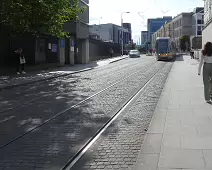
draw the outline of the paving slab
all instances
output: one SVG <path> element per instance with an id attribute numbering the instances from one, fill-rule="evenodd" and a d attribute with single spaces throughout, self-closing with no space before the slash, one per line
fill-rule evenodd
<path id="1" fill-rule="evenodd" d="M 159 156 L 156 170 L 210 170 L 212 166 L 212 105 L 206 103 L 204 99 L 204 89 L 202 77 L 197 75 L 199 61 L 190 59 L 190 56 L 185 55 L 177 58 L 172 68 L 168 77 L 159 101 L 145 139 L 140 152 L 135 169 L 145 170 L 148 169 L 155 169 L 154 163 L 157 156 Z M 153 165 L 150 165 L 146 162 L 151 156 L 153 160 Z M 148 151 L 155 151 L 153 152 L 144 152 L 148 147 Z M 161 136 L 161 140 L 155 137 Z"/>

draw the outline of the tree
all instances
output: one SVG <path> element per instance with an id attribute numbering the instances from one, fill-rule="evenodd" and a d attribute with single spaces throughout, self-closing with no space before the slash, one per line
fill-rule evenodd
<path id="1" fill-rule="evenodd" d="M 51 35 L 59 37 L 62 37 L 67 35 L 63 28 L 64 24 L 65 23 L 72 20 L 77 20 L 77 14 L 83 12 L 84 8 L 79 7 L 79 0 L 3 0 L 0 7 L 1 19 L 1 23 L 8 29 L 10 33 L 14 33 L 18 34 L 29 33 L 35 35 L 44 34 Z"/>
<path id="2" fill-rule="evenodd" d="M 136 43 L 132 43 L 132 50 L 136 49 Z"/>
<path id="3" fill-rule="evenodd" d="M 185 51 L 187 48 L 187 51 L 190 46 L 190 36 L 185 35 L 181 37 L 180 40 L 180 44 L 181 50 Z"/>

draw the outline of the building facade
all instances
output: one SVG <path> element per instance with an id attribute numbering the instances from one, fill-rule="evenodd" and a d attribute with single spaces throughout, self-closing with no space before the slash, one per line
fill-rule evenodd
<path id="1" fill-rule="evenodd" d="M 202 32 L 202 45 L 204 46 L 205 43 L 209 41 L 212 42 L 212 35 L 211 37 L 212 33 L 212 0 L 205 0 L 204 5 L 204 26 Z"/>
<path id="2" fill-rule="evenodd" d="M 192 34 L 197 37 L 197 36 L 201 36 L 202 34 L 202 30 L 204 26 L 204 9 L 205 8 L 201 7 L 202 8 L 198 7 L 194 9 L 192 17 L 192 26 L 193 32 Z"/>
<path id="3" fill-rule="evenodd" d="M 193 35 L 192 18 L 193 13 L 182 13 L 173 18 L 173 20 L 166 25 L 162 26 L 160 30 L 159 30 L 154 34 L 153 39 L 157 38 L 158 37 L 165 36 L 169 36 L 173 41 L 176 45 L 178 48 L 180 45 L 180 38 L 184 35 L 191 36 Z"/>
<path id="4" fill-rule="evenodd" d="M 131 23 L 123 23 L 122 27 L 123 25 L 123 28 L 125 28 L 129 30 L 129 35 L 128 33 L 129 37 L 129 40 L 133 39 L 132 38 L 132 32 Z"/>
<path id="5" fill-rule="evenodd" d="M 81 14 L 79 14 L 79 21 L 75 22 L 70 21 L 64 24 L 64 31 L 69 32 L 70 38 L 59 39 L 59 38 L 47 35 L 34 36 L 29 34 L 21 35 L 11 35 L 8 30 L 1 27 L 0 36 L 0 43 L 3 44 L 0 48 L 0 65 L 4 67 L 10 67 L 13 63 L 14 51 L 21 46 L 24 50 L 24 52 L 27 57 L 27 65 L 34 65 L 51 63 L 55 63 L 63 65 L 64 64 L 85 63 L 89 61 L 89 44 L 88 39 L 89 33 L 89 29 L 88 25 L 89 21 L 89 0 L 80 0 L 79 2 L 81 7 L 85 7 L 85 11 Z"/>
<path id="6" fill-rule="evenodd" d="M 79 1 L 79 5 L 80 7 L 84 7 L 85 9 L 83 13 L 78 15 L 79 20 L 75 22 L 71 21 L 67 22 L 64 27 L 65 31 L 69 33 L 70 35 L 70 41 L 69 39 L 66 43 L 68 47 L 68 48 L 73 49 L 74 47 L 74 51 L 72 50 L 67 50 L 70 52 L 66 52 L 68 62 L 67 60 L 66 64 L 83 63 L 88 63 L 89 61 L 89 0 L 81 0 Z M 73 60 L 73 56 L 74 54 L 74 58 Z M 70 58 L 72 59 L 68 59 L 68 58 Z"/>
<path id="7" fill-rule="evenodd" d="M 141 31 L 141 46 L 145 46 L 146 44 L 148 35 L 148 31 Z"/>
<path id="8" fill-rule="evenodd" d="M 111 42 L 119 44 L 121 44 L 122 31 L 123 29 L 123 39 L 124 45 L 128 44 L 131 40 L 131 30 L 127 29 L 129 28 L 124 28 L 120 26 L 110 23 L 106 24 L 96 25 L 91 25 L 89 26 L 89 30 L 90 34 L 95 34 L 99 35 L 100 40 L 107 42 Z"/>
<path id="9" fill-rule="evenodd" d="M 192 46 L 192 44 L 196 44 L 197 39 L 201 39 L 202 34 L 202 30 L 204 21 L 204 8 L 200 7 L 198 7 L 194 9 L 193 12 L 186 13 L 182 13 L 173 18 L 174 19 L 170 22 L 168 22 L 162 26 L 159 30 L 152 35 L 152 39 L 153 43 L 154 44 L 158 36 L 159 37 L 170 37 L 176 46 L 177 47 L 179 48 L 180 46 L 180 38 L 183 36 L 189 36 L 191 40 L 190 42 L 194 42 L 195 43 L 190 43 Z"/>
<path id="10" fill-rule="evenodd" d="M 163 25 L 162 25 L 160 29 L 153 34 L 152 35 L 152 48 L 155 49 L 155 43 L 157 38 L 160 37 L 168 37 L 173 38 L 172 29 L 173 31 L 172 25 L 172 21 L 168 21 L 170 22 L 167 22 Z"/>
<path id="11" fill-rule="evenodd" d="M 163 18 L 159 18 L 149 19 L 148 18 L 147 23 L 148 37 L 147 38 L 149 42 L 151 42 L 152 36 L 152 35 L 160 29 L 162 25 L 164 25 L 167 21 L 171 21 L 172 19 L 172 17 L 170 16 L 165 17 L 165 15 Z"/>

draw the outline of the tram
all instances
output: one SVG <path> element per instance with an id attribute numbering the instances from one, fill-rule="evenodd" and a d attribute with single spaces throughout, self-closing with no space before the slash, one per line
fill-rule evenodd
<path id="1" fill-rule="evenodd" d="M 175 58 L 176 56 L 176 49 L 174 48 L 174 44 L 172 43 L 170 38 L 168 37 L 158 37 L 156 40 L 155 46 L 156 58 L 158 61 L 161 60 L 171 60 Z"/>

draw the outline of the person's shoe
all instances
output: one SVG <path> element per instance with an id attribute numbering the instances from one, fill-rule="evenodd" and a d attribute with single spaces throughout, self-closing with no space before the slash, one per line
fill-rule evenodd
<path id="1" fill-rule="evenodd" d="M 26 74 L 26 72 L 22 71 L 22 74 Z"/>
<path id="2" fill-rule="evenodd" d="M 20 72 L 17 72 L 17 75 L 20 75 Z"/>

